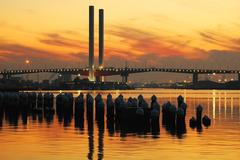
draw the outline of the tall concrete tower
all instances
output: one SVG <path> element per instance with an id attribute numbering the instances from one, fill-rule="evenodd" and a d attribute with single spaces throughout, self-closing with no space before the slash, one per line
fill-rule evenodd
<path id="1" fill-rule="evenodd" d="M 104 58 L 104 11 L 105 10 L 101 9 L 99 11 L 99 67 L 102 68 L 104 64 L 103 62 Z"/>
<path id="2" fill-rule="evenodd" d="M 89 6 L 89 79 L 90 81 L 94 81 L 95 80 L 94 71 L 94 6 Z"/>

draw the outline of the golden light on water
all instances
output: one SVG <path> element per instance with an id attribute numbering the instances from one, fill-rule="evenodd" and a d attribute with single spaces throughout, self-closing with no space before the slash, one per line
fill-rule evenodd
<path id="1" fill-rule="evenodd" d="M 56 115 L 49 121 L 51 117 L 39 116 L 28 116 L 26 125 L 20 116 L 18 119 L 4 119 L 0 128 L 0 152 L 1 159 L 35 159 L 35 158 L 43 160 L 54 159 L 68 159 L 72 160 L 79 159 L 100 159 L 113 160 L 111 159 L 121 160 L 130 159 L 143 160 L 168 159 L 166 160 L 184 159 L 190 160 L 197 159 L 204 159 L 211 160 L 222 159 L 237 160 L 239 157 L 240 140 L 239 135 L 240 129 L 239 125 L 240 121 L 240 91 L 226 91 L 222 90 L 218 91 L 202 90 L 165 90 L 143 89 L 145 90 L 123 91 L 101 91 L 105 99 L 109 92 L 115 97 L 121 93 L 126 97 L 136 97 L 141 93 L 149 102 L 152 94 L 157 95 L 160 105 L 169 100 L 176 105 L 176 97 L 180 94 L 184 95 L 188 105 L 186 121 L 187 127 L 187 133 L 180 138 L 175 135 L 171 135 L 160 123 L 160 134 L 154 137 L 150 134 L 144 135 L 133 133 L 125 134 L 121 134 L 117 129 L 113 131 L 109 130 L 107 124 L 102 131 L 95 122 L 92 128 L 85 119 L 84 124 L 81 128 L 74 117 L 62 119 Z M 203 131 L 192 130 L 188 125 L 188 119 L 195 115 L 195 108 L 199 103 L 204 107 L 203 114 L 207 114 L 213 121 L 212 125 L 208 128 L 203 127 Z M 75 97 L 81 92 L 85 94 L 89 92 L 95 96 L 100 91 L 73 91 Z M 221 99 L 224 99 L 224 103 L 220 103 Z M 221 109 L 216 109 L 217 105 Z M 59 92 L 55 92 L 56 96 Z"/>

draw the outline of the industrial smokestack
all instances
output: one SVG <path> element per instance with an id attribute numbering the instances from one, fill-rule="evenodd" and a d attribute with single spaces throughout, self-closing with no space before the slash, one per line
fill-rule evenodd
<path id="1" fill-rule="evenodd" d="M 95 78 L 94 77 L 94 6 L 89 6 L 89 78 L 92 82 Z"/>
<path id="2" fill-rule="evenodd" d="M 101 9 L 99 11 L 99 67 L 102 68 L 104 64 L 103 65 L 104 55 L 104 11 L 105 10 Z"/>

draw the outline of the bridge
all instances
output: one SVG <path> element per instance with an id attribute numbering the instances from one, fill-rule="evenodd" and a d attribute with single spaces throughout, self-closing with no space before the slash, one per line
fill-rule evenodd
<path id="1" fill-rule="evenodd" d="M 99 9 L 99 48 L 98 46 L 99 53 L 98 58 L 99 56 L 99 61 L 98 68 L 94 68 L 94 10 L 94 6 L 89 6 L 89 60 L 89 64 L 87 68 L 67 68 L 45 69 L 37 69 L 15 70 L 8 70 L 0 71 L 0 75 L 2 75 L 3 79 L 10 79 L 14 75 L 28 74 L 39 73 L 56 73 L 61 75 L 65 81 L 69 81 L 71 79 L 71 75 L 77 75 L 88 76 L 90 81 L 96 81 L 94 80 L 100 81 L 102 77 L 108 76 L 119 75 L 122 77 L 122 82 L 126 83 L 130 74 L 138 73 L 151 72 L 159 72 L 174 73 L 187 74 L 191 74 L 193 83 L 198 83 L 198 75 L 203 74 L 238 74 L 238 79 L 240 82 L 240 70 L 222 70 L 200 69 L 188 69 L 166 68 L 127 68 L 129 67 L 122 68 L 104 67 L 104 13 L 104 9 Z"/>
<path id="2" fill-rule="evenodd" d="M 122 68 L 116 68 L 110 67 L 112 68 L 99 68 L 94 70 L 93 72 L 95 77 L 104 77 L 109 76 L 120 75 L 122 78 L 122 82 L 126 83 L 130 74 L 138 73 L 155 72 L 175 73 L 184 74 L 191 74 L 193 83 L 197 83 L 198 81 L 198 75 L 202 74 L 236 74 L 238 75 L 238 79 L 240 82 L 240 70 L 220 70 L 200 69 L 186 69 L 166 68 L 153 68 L 155 67 L 149 68 L 126 68 L 128 67 Z M 30 74 L 39 73 L 54 73 L 59 74 L 63 76 L 65 80 L 70 80 L 71 75 L 76 75 L 89 76 L 89 73 L 90 69 L 88 68 L 56 68 L 54 69 L 36 69 L 16 70 L 8 70 L 0 71 L 0 75 L 2 75 L 4 79 L 9 79 L 14 75 Z"/>

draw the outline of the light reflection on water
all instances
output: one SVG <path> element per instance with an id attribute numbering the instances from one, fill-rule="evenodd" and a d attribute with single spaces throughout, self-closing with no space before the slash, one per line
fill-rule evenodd
<path id="1" fill-rule="evenodd" d="M 125 159 L 141 159 L 215 159 L 239 159 L 240 153 L 240 91 L 224 91 L 206 90 L 202 91 L 186 90 L 175 90 L 143 89 L 145 90 L 125 91 L 110 91 L 114 97 L 122 93 L 127 99 L 129 96 L 136 97 L 141 93 L 149 102 L 151 97 L 154 93 L 162 105 L 165 101 L 170 101 L 175 104 L 177 103 L 176 98 L 179 94 L 183 95 L 188 106 L 186 119 L 187 129 L 187 133 L 179 137 L 171 134 L 160 124 L 160 135 L 130 133 L 123 134 L 114 128 L 108 127 L 106 123 L 103 125 L 95 123 L 97 122 L 88 123 L 86 119 L 82 122 L 72 116 L 61 119 L 56 115 L 52 116 L 48 115 L 43 116 L 35 115 L 21 115 L 17 117 L 8 119 L 2 117 L 0 125 L 0 159 L 65 159 Z M 203 128 L 203 132 L 198 132 L 189 128 L 188 121 L 192 116 L 195 116 L 195 107 L 199 104 L 203 105 L 205 114 L 209 115 L 213 123 L 209 128 Z M 105 99 L 109 91 L 101 91 Z M 72 91 L 76 97 L 82 91 Z M 94 96 L 100 91 L 90 91 Z"/>

